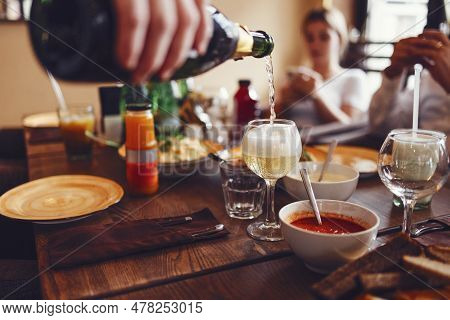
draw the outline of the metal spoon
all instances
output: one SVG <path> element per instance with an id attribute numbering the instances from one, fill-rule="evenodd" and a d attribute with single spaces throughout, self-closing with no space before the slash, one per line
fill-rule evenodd
<path id="1" fill-rule="evenodd" d="M 300 171 L 301 177 L 309 198 L 310 203 L 312 207 L 317 221 L 320 226 L 322 223 L 319 210 L 315 196 L 313 190 L 309 176 L 308 172 L 307 172 L 306 168 L 301 168 Z"/>
<path id="2" fill-rule="evenodd" d="M 334 152 L 337 145 L 337 141 L 335 138 L 329 145 L 327 154 L 326 159 L 322 167 L 322 169 L 319 177 L 318 182 L 321 182 L 326 171 L 332 159 L 333 155 Z"/>

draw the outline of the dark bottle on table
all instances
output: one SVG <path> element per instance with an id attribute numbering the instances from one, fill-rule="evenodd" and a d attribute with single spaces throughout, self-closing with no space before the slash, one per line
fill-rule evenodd
<path id="1" fill-rule="evenodd" d="M 234 110 L 235 124 L 242 125 L 246 125 L 250 121 L 259 118 L 261 114 L 261 110 L 259 106 L 258 98 L 256 92 L 251 85 L 251 80 L 239 80 L 239 88 L 236 93 L 234 97 L 234 103 L 235 107 Z"/>
<path id="2" fill-rule="evenodd" d="M 30 36 L 34 51 L 38 59 L 54 76 L 64 80 L 96 82 L 123 81 L 129 80 L 130 73 L 122 69 L 116 61 L 114 47 L 116 22 L 114 9 L 111 0 L 34 0 L 31 8 L 29 28 Z M 200 57 L 193 52 L 188 60 L 173 74 L 172 79 L 180 79 L 201 74 L 230 59 L 238 59 L 248 56 L 259 58 L 269 55 L 272 51 L 274 46 L 272 37 L 263 31 L 249 31 L 245 28 L 231 21 L 213 7 L 209 5 L 208 9 L 212 18 L 214 31 L 206 53 Z M 156 77 L 148 80 L 158 80 Z"/>

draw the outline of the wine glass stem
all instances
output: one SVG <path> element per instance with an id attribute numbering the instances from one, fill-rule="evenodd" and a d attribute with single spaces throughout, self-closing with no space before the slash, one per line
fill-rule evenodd
<path id="1" fill-rule="evenodd" d="M 404 216 L 402 228 L 402 232 L 409 236 L 410 236 L 411 232 L 412 220 L 412 215 L 416 201 L 417 200 L 411 199 L 407 199 L 405 198 L 401 200 L 403 200 L 404 208 Z"/>
<path id="2" fill-rule="evenodd" d="M 276 182 L 276 180 L 265 180 L 267 188 L 267 210 L 265 222 L 264 225 L 269 226 L 277 225 L 278 223 L 277 215 L 275 214 L 274 205 L 274 193 Z"/>

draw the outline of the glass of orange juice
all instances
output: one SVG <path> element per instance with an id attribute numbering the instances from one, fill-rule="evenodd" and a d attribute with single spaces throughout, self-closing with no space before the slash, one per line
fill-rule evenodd
<path id="1" fill-rule="evenodd" d="M 66 151 L 69 160 L 83 159 L 90 158 L 92 153 L 92 140 L 86 135 L 86 131 L 93 133 L 95 126 L 95 117 L 93 107 L 90 105 L 85 105 L 83 106 L 69 106 L 65 109 L 59 110 L 59 114 L 60 128 Z"/>

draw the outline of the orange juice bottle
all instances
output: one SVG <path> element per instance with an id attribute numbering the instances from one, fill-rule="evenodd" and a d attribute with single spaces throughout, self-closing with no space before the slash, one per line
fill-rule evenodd
<path id="1" fill-rule="evenodd" d="M 127 109 L 125 117 L 126 139 L 126 172 L 128 185 L 129 189 L 132 194 L 141 194 L 146 195 L 155 193 L 158 189 L 158 169 L 157 164 L 158 150 L 154 127 L 154 121 L 150 105 L 143 103 L 138 103 L 134 104 L 127 104 Z"/>

